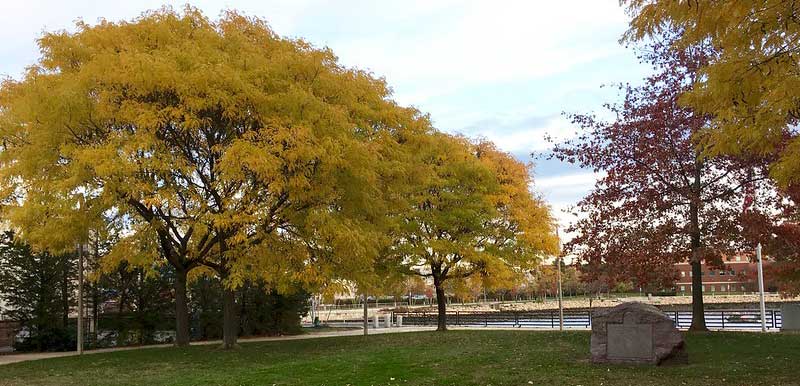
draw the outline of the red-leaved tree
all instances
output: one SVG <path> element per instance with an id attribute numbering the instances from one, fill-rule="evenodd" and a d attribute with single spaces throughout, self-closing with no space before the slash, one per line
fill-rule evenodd
<path id="1" fill-rule="evenodd" d="M 654 67 L 654 74 L 637 87 L 621 86 L 624 97 L 623 103 L 605 105 L 615 118 L 607 122 L 594 115 L 572 115 L 572 121 L 583 129 L 575 139 L 554 145 L 550 157 L 592 169 L 602 175 L 591 192 L 577 204 L 577 211 L 585 214 L 567 229 L 578 235 L 565 246 L 566 252 L 574 254 L 585 269 L 585 280 L 594 280 L 595 273 L 604 273 L 612 281 L 632 281 L 639 287 L 671 287 L 674 283 L 674 264 L 689 260 L 692 270 L 692 330 L 706 330 L 702 292 L 701 264 L 721 265 L 723 255 L 739 252 L 743 242 L 741 223 L 743 202 L 755 191 L 772 189 L 762 160 L 704 156 L 696 144 L 711 119 L 677 103 L 680 95 L 690 88 L 697 75 L 697 70 L 711 55 L 707 49 L 696 47 L 679 51 L 671 49 L 669 43 L 652 43 L 641 58 Z"/>
<path id="2" fill-rule="evenodd" d="M 796 204 L 800 202 L 800 185 L 791 185 L 770 196 L 762 198 L 762 200 L 771 200 L 774 204 L 774 208 L 769 208 L 750 210 L 743 216 L 743 220 L 746 238 L 751 241 L 751 247 L 758 243 L 762 244 L 764 254 L 770 257 L 774 262 L 766 269 L 765 277 L 773 279 L 779 290 L 783 295 L 790 296 L 800 295 L 800 207 Z"/>

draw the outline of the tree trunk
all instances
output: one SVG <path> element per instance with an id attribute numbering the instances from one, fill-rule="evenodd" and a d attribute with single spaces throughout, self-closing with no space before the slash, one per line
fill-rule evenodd
<path id="1" fill-rule="evenodd" d="M 707 331 L 704 314 L 704 309 L 702 285 L 702 271 L 701 262 L 693 257 L 691 262 L 692 280 L 692 322 L 689 330 L 694 331 Z"/>
<path id="2" fill-rule="evenodd" d="M 69 259 L 65 257 L 62 261 L 62 271 L 63 275 L 62 286 L 62 300 L 63 304 L 62 315 L 62 327 L 67 328 L 69 324 L 69 313 L 70 309 L 69 292 L 69 282 L 70 278 L 69 271 Z"/>
<path id="3" fill-rule="evenodd" d="M 92 330 L 93 344 L 97 344 L 99 325 L 99 315 L 100 317 L 99 307 L 100 297 L 97 284 L 96 283 L 92 285 Z"/>
<path id="4" fill-rule="evenodd" d="M 437 331 L 447 331 L 446 301 L 444 289 L 441 280 L 435 277 L 434 280 L 434 284 L 436 292 L 437 302 L 437 308 L 438 312 L 437 319 Z"/>
<path id="5" fill-rule="evenodd" d="M 231 349 L 236 346 L 239 328 L 239 323 L 235 299 L 235 291 L 225 286 L 223 281 L 223 340 L 222 349 Z"/>
<path id="6" fill-rule="evenodd" d="M 175 292 L 175 303 L 176 309 L 175 313 L 176 329 L 176 337 L 175 344 L 179 347 L 185 347 L 189 345 L 190 338 L 189 335 L 189 318 L 188 311 L 187 288 L 187 271 L 184 269 L 176 268 L 176 278 L 174 286 Z"/>
<path id="7" fill-rule="evenodd" d="M 368 313 L 368 309 L 367 296 L 365 293 L 363 296 L 363 332 L 364 336 L 368 336 L 369 322 Z"/>
<path id="8" fill-rule="evenodd" d="M 692 189 L 693 195 L 690 202 L 690 229 L 691 245 L 692 293 L 692 322 L 689 330 L 694 331 L 708 331 L 705 323 L 702 281 L 702 247 L 701 232 L 699 214 L 701 203 L 701 187 L 702 163 L 698 161 L 695 163 L 694 178 Z"/>

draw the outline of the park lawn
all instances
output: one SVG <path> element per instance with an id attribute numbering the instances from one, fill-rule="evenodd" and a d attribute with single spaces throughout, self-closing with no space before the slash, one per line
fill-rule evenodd
<path id="1" fill-rule="evenodd" d="M 196 346 L 188 348 L 156 348 L 34 361 L 0 366 L 0 385 L 144 385 L 148 386 L 171 385 L 349 385 L 353 386 L 388 385 L 494 385 L 637 385 L 800 385 L 800 335 L 719 332 L 687 335 L 690 365 L 667 367 L 594 365 L 588 362 L 589 332 L 570 332 L 459 330 L 445 333 L 427 332 L 324 338 L 288 341 L 245 343 L 237 350 L 226 352 L 212 346 Z"/>

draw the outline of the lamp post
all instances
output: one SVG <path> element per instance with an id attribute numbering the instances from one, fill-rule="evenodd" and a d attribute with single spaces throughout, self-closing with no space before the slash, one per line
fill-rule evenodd
<path id="1" fill-rule="evenodd" d="M 559 246 L 559 254 L 556 259 L 557 267 L 558 294 L 559 318 L 559 330 L 563 332 L 564 324 L 563 306 L 562 299 L 562 286 L 561 265 L 563 261 L 563 257 L 561 255 L 561 243 L 559 233 L 557 227 L 557 234 Z"/>
<path id="2" fill-rule="evenodd" d="M 762 329 L 762 332 L 766 332 L 766 321 L 765 302 L 764 285 L 762 261 L 762 247 L 760 243 L 759 243 L 756 248 L 757 263 L 758 277 L 758 282 L 760 298 L 760 313 Z"/>
<path id="3" fill-rule="evenodd" d="M 564 318 L 563 312 L 562 295 L 562 288 L 561 265 L 561 259 L 560 257 L 556 260 L 558 267 L 557 266 L 558 289 L 558 295 L 559 317 L 559 330 L 563 332 Z"/>

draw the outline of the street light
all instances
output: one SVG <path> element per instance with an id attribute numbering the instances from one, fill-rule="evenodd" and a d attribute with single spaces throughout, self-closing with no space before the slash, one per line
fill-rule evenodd
<path id="1" fill-rule="evenodd" d="M 757 262 L 758 276 L 758 282 L 760 297 L 760 312 L 762 328 L 762 332 L 766 332 L 766 322 L 765 301 L 764 284 L 762 262 L 762 247 L 760 243 L 756 247 Z"/>
<path id="2" fill-rule="evenodd" d="M 561 264 L 563 260 L 561 248 L 561 242 L 558 229 L 557 227 L 556 231 L 558 239 L 559 247 L 558 256 L 556 257 L 557 269 L 558 293 L 559 317 L 559 330 L 563 331 L 564 324 L 564 320 L 562 298 L 562 285 L 561 268 Z"/>

